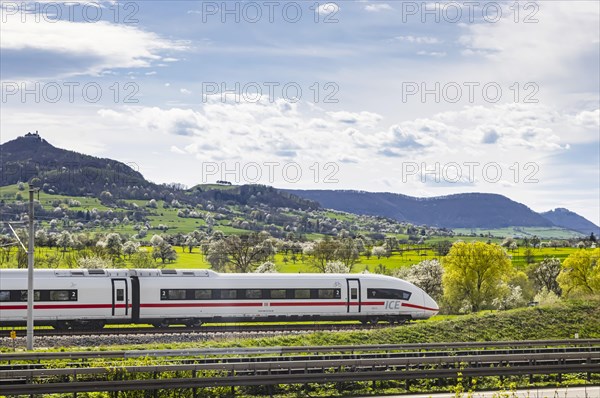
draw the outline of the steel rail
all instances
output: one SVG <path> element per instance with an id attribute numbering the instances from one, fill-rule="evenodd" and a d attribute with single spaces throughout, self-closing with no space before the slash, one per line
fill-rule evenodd
<path id="1" fill-rule="evenodd" d="M 141 327 L 123 328 L 113 327 L 94 330 L 68 330 L 42 329 L 35 330 L 36 336 L 44 337 L 65 336 L 116 335 L 147 334 L 169 334 L 192 333 L 198 334 L 209 333 L 248 332 L 296 331 L 350 330 L 358 329 L 362 330 L 366 330 L 390 327 L 390 324 L 382 323 L 375 325 L 362 325 L 361 323 L 351 324 L 338 324 L 277 324 L 255 325 L 237 325 L 233 324 L 227 325 L 208 326 L 204 325 L 197 327 L 172 326 L 163 328 L 147 327 Z M 9 337 L 11 330 L 5 329 L 0 331 L 0 337 Z M 24 337 L 27 330 L 19 329 L 15 330 L 17 337 Z"/>

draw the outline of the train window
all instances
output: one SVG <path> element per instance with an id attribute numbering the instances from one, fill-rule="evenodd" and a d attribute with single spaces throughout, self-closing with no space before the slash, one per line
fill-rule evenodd
<path id="1" fill-rule="evenodd" d="M 124 289 L 117 289 L 116 292 L 116 300 L 119 301 L 124 301 Z"/>
<path id="2" fill-rule="evenodd" d="M 351 288 L 350 291 L 350 295 L 352 300 L 356 300 L 358 297 L 358 289 L 356 288 Z"/>
<path id="3" fill-rule="evenodd" d="M 19 292 L 19 296 L 20 296 L 18 301 L 24 302 L 27 301 L 28 291 L 26 290 L 22 290 L 20 291 Z M 41 291 L 39 290 L 35 290 L 34 293 L 34 301 L 41 301 Z"/>
<path id="4" fill-rule="evenodd" d="M 184 289 L 162 289 L 161 292 L 161 300 L 185 300 L 186 298 L 186 290 Z"/>
<path id="5" fill-rule="evenodd" d="M 285 299 L 286 297 L 286 290 L 284 289 L 274 289 L 270 290 L 270 298 L 273 299 Z"/>
<path id="6" fill-rule="evenodd" d="M 233 289 L 222 289 L 220 292 L 220 298 L 223 299 L 236 299 L 237 297 L 237 290 Z"/>
<path id="7" fill-rule="evenodd" d="M 317 297 L 320 299 L 327 299 L 340 298 L 341 294 L 340 289 L 318 289 L 318 292 Z"/>
<path id="8" fill-rule="evenodd" d="M 372 288 L 367 289 L 367 294 L 369 298 L 389 299 L 402 300 L 409 300 L 411 296 L 410 292 L 398 289 L 392 289 L 378 288 L 376 289 Z"/>
<path id="9" fill-rule="evenodd" d="M 49 293 L 49 301 L 68 301 L 70 300 L 70 296 L 69 291 L 65 290 L 51 290 Z"/>
<path id="10" fill-rule="evenodd" d="M 194 292 L 194 299 L 199 300 L 210 300 L 212 297 L 212 290 L 208 289 L 196 289 Z"/>
<path id="11" fill-rule="evenodd" d="M 261 299 L 262 297 L 262 290 L 258 289 L 246 289 L 245 292 L 245 298 L 248 299 Z"/>
<path id="12" fill-rule="evenodd" d="M 294 298 L 297 299 L 310 299 L 310 289 L 295 289 L 294 292 Z"/>
<path id="13" fill-rule="evenodd" d="M 6 290 L 2 290 L 4 291 L 0 291 L 0 302 L 5 302 L 10 301 L 10 291 Z"/>

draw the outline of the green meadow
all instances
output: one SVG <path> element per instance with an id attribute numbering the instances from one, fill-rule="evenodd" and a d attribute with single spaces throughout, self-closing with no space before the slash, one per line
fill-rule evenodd
<path id="1" fill-rule="evenodd" d="M 499 229 L 455 229 L 456 237 L 429 236 L 421 246 L 414 243 L 402 244 L 388 257 L 365 256 L 363 253 L 352 268 L 352 272 L 392 272 L 397 269 L 410 266 L 424 260 L 441 259 L 432 249 L 436 242 L 447 240 L 482 241 L 501 243 L 503 236 L 539 237 L 544 240 L 559 237 L 567 238 L 580 237 L 580 234 L 559 228 L 540 228 L 511 227 Z M 159 199 L 156 208 L 147 208 L 147 200 L 125 200 L 126 204 L 138 206 L 147 212 L 145 219 L 152 225 L 146 236 L 139 240 L 145 245 L 154 234 L 187 234 L 193 231 L 207 226 L 205 218 L 186 218 L 177 216 L 180 209 L 167 206 Z M 57 206 L 74 211 L 92 211 L 105 212 L 110 210 L 122 216 L 134 212 L 130 209 L 112 208 L 101 203 L 99 199 L 90 197 L 76 197 L 39 192 L 34 195 L 46 212 L 53 212 Z M 563 260 L 576 248 L 530 248 L 528 256 L 525 248 L 520 247 L 515 251 L 507 251 L 517 269 L 524 270 L 527 266 L 527 262 L 538 262 L 547 257 L 556 257 Z M 250 233 L 250 231 L 231 226 L 233 221 L 244 221 L 246 216 L 237 205 L 230 205 L 228 209 L 227 218 L 219 219 L 216 211 L 197 208 L 203 215 L 211 215 L 214 219 L 213 230 L 222 231 L 225 235 Z M 171 268 L 209 268 L 210 266 L 199 248 L 194 248 L 193 253 L 176 246 L 177 259 L 167 264 L 156 263 L 156 265 Z M 301 255 L 277 253 L 272 259 L 280 271 L 294 273 L 315 271 L 310 259 Z M 135 222 L 121 223 L 114 225 L 104 220 L 96 226 L 86 225 L 80 232 L 95 233 L 119 232 L 125 236 L 132 236 L 139 232 L 134 229 Z M 332 221 L 347 222 L 357 226 L 353 233 L 368 235 L 369 231 L 361 227 L 360 216 L 325 209 L 319 215 Z M 0 188 L 0 199 L 8 204 L 15 203 L 16 199 L 26 202 L 28 194 L 27 190 L 19 190 L 16 184 Z M 49 256 L 58 257 L 60 266 L 70 263 L 64 260 L 74 253 L 70 250 L 64 252 L 57 248 L 37 247 L 36 252 L 36 259 L 43 260 Z M 49 228 L 49 223 L 53 216 L 47 214 L 37 218 L 43 228 Z M 198 186 L 203 189 L 235 189 L 235 186 L 211 185 Z M 318 233 L 309 233 L 302 236 L 306 240 L 316 240 L 326 236 Z M 398 240 L 408 240 L 407 234 L 385 233 L 389 237 L 395 236 Z M 125 258 L 115 266 L 126 267 L 131 265 L 130 259 Z M 300 214 L 293 209 L 281 213 L 286 216 L 293 217 Z M 16 266 L 16 255 L 10 260 L 1 266 Z M 521 239 L 516 239 L 519 246 L 523 243 Z M 72 221 L 67 230 L 73 227 L 74 221 Z M 63 226 L 59 223 L 58 232 Z M 144 249 L 151 252 L 150 246 Z M 275 227 L 281 231 L 281 226 Z"/>
<path id="2" fill-rule="evenodd" d="M 352 272 L 356 273 L 366 271 L 374 273 L 391 273 L 398 269 L 416 264 L 424 260 L 443 259 L 431 250 L 422 249 L 418 250 L 405 251 L 401 256 L 397 251 L 388 257 L 369 256 L 361 255 L 352 268 Z M 194 248 L 190 254 L 187 248 L 183 249 L 178 246 L 173 247 L 177 253 L 177 260 L 163 265 L 158 259 L 155 266 L 174 269 L 210 268 L 210 265 L 199 247 Z M 274 255 L 271 260 L 276 264 L 279 272 L 288 273 L 306 273 L 317 272 L 309 256 L 296 255 L 295 262 L 291 252 L 286 255 L 281 252 Z M 77 253 L 70 249 L 65 252 L 58 248 L 37 247 L 36 252 L 36 261 L 41 264 L 45 263 L 45 259 L 50 256 L 57 257 L 59 261 L 59 267 L 64 267 L 69 263 L 68 258 Z M 569 254 L 582 249 L 572 248 L 541 248 L 539 249 L 530 249 L 533 255 L 532 260 L 537 263 L 547 257 L 558 257 L 562 262 Z M 526 271 L 527 265 L 524 247 L 517 250 L 508 252 L 516 269 Z M 131 261 L 126 257 L 120 262 L 114 265 L 117 267 L 132 267 Z M 3 267 L 16 267 L 16 259 L 12 255 L 13 259 L 9 262 L 4 264 Z M 141 249 L 151 252 L 152 248 L 148 246 Z"/>

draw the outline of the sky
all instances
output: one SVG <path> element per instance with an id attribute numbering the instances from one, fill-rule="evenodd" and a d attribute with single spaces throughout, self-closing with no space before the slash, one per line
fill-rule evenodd
<path id="1" fill-rule="evenodd" d="M 235 184 L 260 183 L 291 189 L 352 189 L 427 197 L 466 192 L 500 193 L 539 212 L 565 206 L 600 225 L 600 3 L 596 1 L 463 1 L 441 2 L 386 1 L 35 1 L 0 1 L 0 78 L 2 86 L 0 129 L 2 143 L 36 130 L 54 146 L 126 162 L 153 182 L 192 185 L 226 180 Z"/>

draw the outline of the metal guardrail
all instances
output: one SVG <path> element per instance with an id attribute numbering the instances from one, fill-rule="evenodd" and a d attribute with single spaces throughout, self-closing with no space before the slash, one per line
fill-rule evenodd
<path id="1" fill-rule="evenodd" d="M 189 359 L 177 364 L 163 364 L 143 366 L 130 366 L 86 367 L 85 358 L 106 356 L 107 352 L 1 354 L 0 360 L 44 360 L 58 358 L 74 360 L 79 358 L 81 367 L 54 369 L 37 368 L 0 370 L 0 391 L 6 395 L 66 393 L 104 391 L 153 390 L 179 388 L 198 389 L 208 387 L 291 384 L 391 380 L 440 379 L 463 377 L 557 374 L 576 373 L 600 373 L 600 339 L 583 340 L 557 340 L 514 342 L 486 342 L 351 346 L 311 347 L 238 348 L 228 349 L 118 351 L 108 352 L 112 357 L 127 358 L 138 356 L 175 357 L 206 356 L 191 363 Z M 329 353 L 325 355 L 290 355 L 299 353 Z M 441 348 L 452 348 L 455 352 L 431 351 Z M 554 348 L 510 349 L 516 347 L 549 347 Z M 258 354 L 272 355 L 255 360 Z M 471 348 L 495 348 L 481 351 Z M 226 355 L 244 355 L 238 359 Z M 164 379 L 160 375 L 170 375 Z M 134 380 L 142 376 L 144 380 Z"/>
<path id="2" fill-rule="evenodd" d="M 295 371 L 289 369 L 273 368 L 251 374 L 236 374 L 232 371 L 227 375 L 217 376 L 135 380 L 90 381 L 84 382 L 74 380 L 68 382 L 16 385 L 2 385 L 2 392 L 7 395 L 111 391 L 153 390 L 180 388 L 189 388 L 194 389 L 208 387 L 291 384 L 340 382 L 347 381 L 409 380 L 420 379 L 444 379 L 462 377 L 469 377 L 556 374 L 591 372 L 600 372 L 600 365 L 597 361 L 593 363 L 557 363 L 513 366 L 508 362 L 506 366 L 494 367 L 483 367 L 479 364 L 456 368 L 424 369 L 413 370 L 392 368 L 381 369 L 382 365 L 369 367 L 348 368 L 339 364 L 334 368 L 320 368 L 313 364 L 309 367 L 299 368 Z M 337 368 L 341 371 L 332 371 Z"/>
<path id="3" fill-rule="evenodd" d="M 391 367 L 431 365 L 441 365 L 467 363 L 477 363 L 481 364 L 510 362 L 515 363 L 519 362 L 534 363 L 541 361 L 551 361 L 586 360 L 600 362 L 600 350 L 590 353 L 556 353 L 492 355 L 474 355 L 423 357 L 328 359 L 319 359 L 299 360 L 295 357 L 288 361 L 249 362 L 243 358 L 236 362 L 224 362 L 193 364 L 106 367 L 9 370 L 0 370 L 0 386 L 3 379 L 12 379 L 16 378 L 31 379 L 37 377 L 99 375 L 113 373 L 117 370 L 127 373 L 140 373 L 202 371 L 214 370 L 230 372 L 239 371 L 288 370 L 314 368 L 363 368 L 379 366 Z M 600 371 L 600 367 L 596 370 Z"/>
<path id="4" fill-rule="evenodd" d="M 585 346 L 600 345 L 600 339 L 572 339 L 568 340 L 546 340 L 512 341 L 467 342 L 433 343 L 390 344 L 368 345 L 301 346 L 248 348 L 210 348 L 171 350 L 135 350 L 113 351 L 85 351 L 63 352 L 5 353 L 0 353 L 0 362 L 9 361 L 35 361 L 51 359 L 119 358 L 154 357 L 170 357 L 226 355 L 248 355 L 271 354 L 279 355 L 297 353 L 353 352 L 423 350 L 444 349 L 453 350 L 463 348 L 487 348 L 529 347 L 572 346 Z"/>

